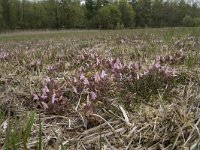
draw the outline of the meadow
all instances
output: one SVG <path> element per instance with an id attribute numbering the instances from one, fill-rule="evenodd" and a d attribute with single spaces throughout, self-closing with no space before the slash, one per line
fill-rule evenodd
<path id="1" fill-rule="evenodd" d="M 189 149 L 194 150 L 200 148 L 200 28 L 171 28 L 149 29 L 117 30 L 72 30 L 50 31 L 31 31 L 0 34 L 0 149 L 12 150 L 25 149 L 49 150 L 81 149 L 85 150 L 96 149 L 112 150 L 153 149 Z"/>

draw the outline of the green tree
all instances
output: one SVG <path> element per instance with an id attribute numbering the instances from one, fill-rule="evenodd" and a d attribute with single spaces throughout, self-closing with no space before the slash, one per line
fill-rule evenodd
<path id="1" fill-rule="evenodd" d="M 90 28 L 96 28 L 98 27 L 98 23 L 97 16 L 99 9 L 100 9 L 105 6 L 109 4 L 109 1 L 107 0 L 86 0 L 85 7 L 85 12 L 86 22 L 86 26 Z"/>
<path id="2" fill-rule="evenodd" d="M 133 9 L 132 5 L 130 4 L 125 0 L 121 0 L 121 2 L 120 0 L 118 6 L 121 13 L 121 22 L 125 28 L 130 28 L 134 27 L 135 23 L 135 11 Z"/>
<path id="3" fill-rule="evenodd" d="M 86 22 L 86 26 L 90 28 L 92 27 L 92 28 L 96 27 L 96 20 L 95 16 L 97 15 L 97 12 L 95 8 L 96 8 L 96 4 L 95 1 L 91 0 L 86 0 L 85 7 L 85 14 L 87 21 Z"/>
<path id="4" fill-rule="evenodd" d="M 98 24 L 100 28 L 106 28 L 104 29 L 112 28 L 116 28 L 117 26 L 120 22 L 121 17 L 121 13 L 117 6 L 115 5 L 107 5 L 105 6 L 100 9 L 99 8 L 98 15 L 98 23 L 100 24 Z"/>
<path id="5" fill-rule="evenodd" d="M 77 28 L 83 27 L 84 19 L 84 12 L 79 3 L 72 2 L 70 3 L 65 3 L 63 6 L 63 22 L 62 20 L 64 27 L 69 28 L 75 28 L 79 27 Z"/>
<path id="6" fill-rule="evenodd" d="M 155 27 L 160 27 L 164 25 L 165 25 L 164 18 L 164 14 L 163 1 L 161 0 L 155 0 L 152 4 L 152 11 L 151 15 L 152 19 L 150 25 L 150 26 Z"/>
<path id="7" fill-rule="evenodd" d="M 151 9 L 152 11 L 151 5 L 151 1 L 149 0 L 139 0 L 135 3 L 134 7 L 136 12 L 136 24 L 138 27 L 142 27 L 149 26 L 151 21 Z"/>
<path id="8" fill-rule="evenodd" d="M 63 1 L 53 0 L 49 0 L 45 3 L 47 4 L 44 6 L 46 9 L 48 17 L 47 23 L 48 25 L 48 27 L 53 28 L 59 29 L 60 28 L 61 20 L 61 12 L 62 8 L 61 6 L 63 5 L 59 4 Z"/>
<path id="9" fill-rule="evenodd" d="M 5 24 L 7 28 L 9 28 L 11 23 L 10 22 L 10 1 L 8 0 L 2 0 L 1 3 L 2 1 L 1 5 L 2 3 L 2 16 Z"/>
<path id="10" fill-rule="evenodd" d="M 180 1 L 177 5 L 176 7 L 177 11 L 175 15 L 177 16 L 176 21 L 177 21 L 177 25 L 180 24 L 183 19 L 187 14 L 190 15 L 189 12 L 189 8 L 188 10 L 189 5 L 187 4 L 185 0 L 180 0 Z"/>
<path id="11" fill-rule="evenodd" d="M 200 17 L 196 17 L 195 19 L 194 17 L 195 25 L 195 26 L 200 27 Z"/>
<path id="12" fill-rule="evenodd" d="M 21 19 L 20 24 L 21 28 L 25 29 L 29 29 L 36 28 L 35 12 L 34 7 L 34 3 L 29 1 L 23 0 L 22 0 L 21 13 Z"/>
<path id="13" fill-rule="evenodd" d="M 42 1 L 38 1 L 36 4 L 35 8 L 36 10 L 35 9 L 36 13 L 35 11 L 36 23 L 36 27 L 39 28 L 52 28 L 53 26 L 51 23 L 50 18 L 52 18 L 52 16 L 49 16 L 49 9 L 47 9 L 48 4 L 46 3 L 48 2 Z"/>
<path id="14" fill-rule="evenodd" d="M 126 28 L 133 28 L 135 23 L 137 27 L 145 27 L 147 26 L 152 27 L 175 26 L 199 26 L 200 10 L 199 5 L 195 2 L 188 4 L 186 0 L 177 0 L 179 1 L 171 0 L 130 0 L 132 1 L 124 0 L 115 1 L 107 0 L 87 0 L 85 5 L 81 6 L 79 0 L 11 0 L 0 0 L 0 30 L 18 29 L 53 28 L 51 29 L 70 28 L 115 28 L 119 25 L 122 25 Z"/>
<path id="15" fill-rule="evenodd" d="M 187 15 L 183 18 L 182 22 L 183 26 L 190 27 L 196 26 L 195 25 L 195 21 L 191 16 Z"/>
<path id="16" fill-rule="evenodd" d="M 20 9 L 21 4 L 20 1 L 16 0 L 10 0 L 10 29 L 14 29 L 19 28 L 19 23 L 21 15 L 21 10 L 20 12 L 21 7 Z"/>
<path id="17" fill-rule="evenodd" d="M 3 28 L 4 26 L 3 13 L 2 15 L 3 11 L 3 8 L 1 2 L 1 0 L 0 1 L 0 32 Z"/>

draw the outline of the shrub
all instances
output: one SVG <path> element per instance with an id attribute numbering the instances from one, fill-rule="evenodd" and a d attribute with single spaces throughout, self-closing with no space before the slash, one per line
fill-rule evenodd
<path id="1" fill-rule="evenodd" d="M 195 24 L 198 28 L 200 25 L 200 17 L 196 17 L 195 19 L 194 17 Z"/>
<path id="2" fill-rule="evenodd" d="M 118 7 L 122 15 L 121 16 L 121 22 L 125 28 L 130 28 L 135 26 L 135 12 L 132 7 L 127 1 L 122 0 L 120 1 L 119 2 Z"/>
<path id="3" fill-rule="evenodd" d="M 195 21 L 191 16 L 187 15 L 183 18 L 182 22 L 183 26 L 190 27 L 196 26 L 195 25 Z"/>
<path id="4" fill-rule="evenodd" d="M 100 9 L 99 9 L 97 17 L 98 17 L 98 23 L 100 28 L 104 28 L 107 29 L 112 28 L 116 28 L 118 24 L 120 21 L 121 15 L 120 11 L 117 6 L 113 5 L 107 5 L 105 6 Z"/>

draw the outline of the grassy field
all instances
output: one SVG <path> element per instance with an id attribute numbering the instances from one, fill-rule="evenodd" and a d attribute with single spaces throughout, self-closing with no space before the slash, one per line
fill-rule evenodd
<path id="1" fill-rule="evenodd" d="M 91 149 L 120 150 L 145 149 L 191 149 L 195 150 L 200 148 L 200 50 L 200 28 L 165 28 L 161 29 L 110 30 L 77 30 L 22 32 L 0 34 L 0 149 L 22 149 L 26 150 L 31 149 L 45 150 L 60 149 Z"/>

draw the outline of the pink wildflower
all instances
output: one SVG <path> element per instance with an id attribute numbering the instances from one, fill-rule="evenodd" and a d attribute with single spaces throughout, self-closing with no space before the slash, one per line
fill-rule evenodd
<path id="1" fill-rule="evenodd" d="M 86 79 L 85 78 L 85 77 L 83 73 L 82 72 L 80 76 L 80 80 Z"/>
<path id="2" fill-rule="evenodd" d="M 96 93 L 92 92 L 90 93 L 91 95 L 91 97 L 93 100 L 97 98 L 97 97 Z"/>
<path id="3" fill-rule="evenodd" d="M 147 75 L 149 72 L 149 70 L 145 69 L 144 73 L 143 74 L 143 75 Z"/>
<path id="4" fill-rule="evenodd" d="M 100 61 L 97 57 L 96 59 L 96 65 L 98 66 L 100 63 Z"/>
<path id="5" fill-rule="evenodd" d="M 57 101 L 55 90 L 54 89 L 52 96 L 52 100 L 51 98 L 53 105 L 55 101 Z"/>
<path id="6" fill-rule="evenodd" d="M 73 86 L 72 89 L 73 87 L 73 92 L 77 94 L 78 94 L 76 87 Z"/>
<path id="7" fill-rule="evenodd" d="M 101 78 L 104 79 L 107 75 L 105 71 L 106 70 L 102 70 L 101 74 Z"/>
<path id="8" fill-rule="evenodd" d="M 168 77 L 170 72 L 169 67 L 168 66 L 167 68 L 166 66 L 165 73 Z"/>
<path id="9" fill-rule="evenodd" d="M 33 94 L 33 100 L 39 100 L 39 98 L 37 94 Z"/>
<path id="10" fill-rule="evenodd" d="M 175 68 L 174 67 L 172 73 L 173 77 L 177 76 L 177 74 L 176 76 L 177 72 Z"/>
<path id="11" fill-rule="evenodd" d="M 87 78 L 84 78 L 83 84 L 84 83 L 85 85 L 89 85 L 89 82 Z"/>
<path id="12" fill-rule="evenodd" d="M 45 85 L 42 89 L 42 90 L 44 93 L 48 93 L 49 91 L 48 87 Z"/>
<path id="13" fill-rule="evenodd" d="M 74 76 L 73 80 L 76 84 L 77 80 Z"/>
<path id="14" fill-rule="evenodd" d="M 157 69 L 159 69 L 161 66 L 159 61 L 157 61 L 156 63 L 155 61 L 154 67 Z"/>
<path id="15" fill-rule="evenodd" d="M 138 81 L 140 78 L 139 74 L 138 73 L 136 78 L 137 78 Z"/>
<path id="16" fill-rule="evenodd" d="M 96 83 L 97 81 L 97 84 L 100 80 L 101 81 L 100 77 L 98 73 L 96 73 L 94 77 Z"/>

